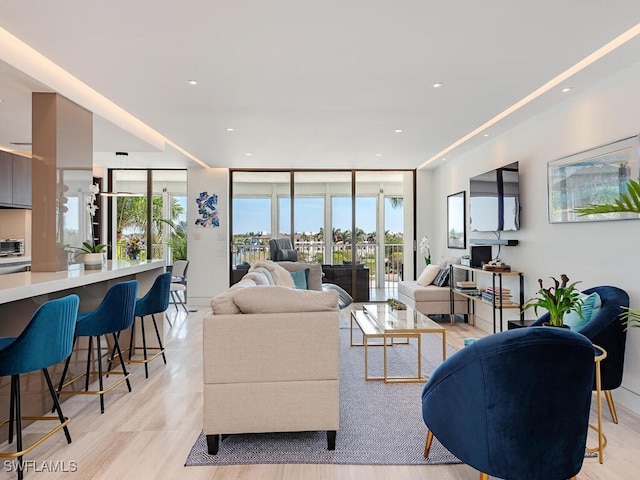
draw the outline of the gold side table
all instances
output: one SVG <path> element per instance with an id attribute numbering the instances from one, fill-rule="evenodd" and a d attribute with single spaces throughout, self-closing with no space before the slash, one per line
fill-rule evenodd
<path id="1" fill-rule="evenodd" d="M 601 347 L 595 344 L 593 345 L 596 350 L 596 354 L 594 358 L 595 364 L 596 399 L 597 405 L 597 426 L 590 423 L 589 428 L 597 432 L 598 438 L 598 447 L 587 447 L 586 452 L 591 453 L 598 452 L 599 463 L 602 464 L 604 460 L 603 455 L 604 449 L 607 444 L 607 440 L 602 430 L 602 405 L 601 372 L 601 363 L 607 356 L 607 352 Z"/>

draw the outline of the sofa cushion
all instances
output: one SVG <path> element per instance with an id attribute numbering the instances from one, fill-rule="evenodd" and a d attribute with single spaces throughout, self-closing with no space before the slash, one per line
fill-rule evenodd
<path id="1" fill-rule="evenodd" d="M 416 302 L 443 301 L 449 302 L 450 298 L 450 292 L 448 287 L 438 287 L 434 285 L 422 286 L 414 281 L 403 281 L 398 283 L 398 292 L 403 294 L 409 298 L 413 298 Z"/>
<path id="2" fill-rule="evenodd" d="M 427 265 L 417 280 L 417 283 L 423 286 L 429 285 L 433 282 L 440 271 L 441 265 L 431 264 Z"/>
<path id="3" fill-rule="evenodd" d="M 279 313 L 325 311 L 338 310 L 338 292 L 330 291 L 298 290 L 281 286 L 256 286 L 237 290 L 232 299 L 243 314 L 267 313 Z"/>
<path id="4" fill-rule="evenodd" d="M 297 261 L 298 257 L 298 253 L 297 250 L 293 249 L 281 249 L 276 251 L 276 261 Z"/>
<path id="5" fill-rule="evenodd" d="M 246 287 L 256 286 L 255 280 L 247 279 L 245 275 L 241 280 L 230 288 L 212 298 L 210 304 L 213 314 L 219 315 L 228 314 L 237 314 L 241 313 L 234 300 L 234 295 L 235 291 Z"/>

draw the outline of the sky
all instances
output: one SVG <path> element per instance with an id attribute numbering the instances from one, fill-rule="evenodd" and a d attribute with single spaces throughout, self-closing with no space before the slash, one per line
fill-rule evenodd
<path id="1" fill-rule="evenodd" d="M 233 226 L 234 234 L 265 232 L 271 233 L 270 199 L 250 198 L 233 198 Z M 324 224 L 323 198 L 302 198 L 298 197 L 295 203 L 296 220 L 295 231 L 300 232 L 318 232 Z M 372 197 L 358 197 L 356 201 L 356 211 L 357 227 L 367 233 L 376 232 L 376 199 Z M 334 197 L 332 209 L 333 213 L 333 227 L 342 230 L 351 230 L 351 199 L 344 197 Z M 385 218 L 385 231 L 402 232 L 402 208 L 394 209 L 390 207 L 388 198 L 386 199 Z M 290 198 L 282 198 L 281 203 L 281 214 L 280 233 L 290 233 Z"/>

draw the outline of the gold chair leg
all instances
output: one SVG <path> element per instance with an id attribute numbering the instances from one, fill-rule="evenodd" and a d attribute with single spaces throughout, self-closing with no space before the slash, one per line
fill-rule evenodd
<path id="1" fill-rule="evenodd" d="M 618 420 L 614 402 L 612 396 L 612 394 L 610 390 L 606 390 L 605 392 L 604 390 L 606 400 L 610 410 L 613 421 L 616 424 L 618 424 Z"/>
<path id="2" fill-rule="evenodd" d="M 488 474 L 481 472 L 480 471 L 479 480 L 489 480 L 489 478 Z"/>
<path id="3" fill-rule="evenodd" d="M 433 439 L 433 435 L 431 431 L 429 430 L 428 430 L 425 444 L 424 453 L 424 458 L 428 458 L 429 453 Z"/>

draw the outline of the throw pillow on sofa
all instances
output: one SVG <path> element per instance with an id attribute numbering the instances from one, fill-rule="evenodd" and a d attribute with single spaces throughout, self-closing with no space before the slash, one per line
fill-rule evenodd
<path id="1" fill-rule="evenodd" d="M 443 265 L 433 282 L 433 284 L 439 287 L 449 286 L 450 269 L 449 265 Z"/>
<path id="2" fill-rule="evenodd" d="M 295 271 L 291 271 L 290 274 L 292 276 L 296 289 L 307 290 L 308 288 L 308 283 L 309 269 L 308 268 Z"/>
<path id="3" fill-rule="evenodd" d="M 577 312 L 572 311 L 564 315 L 563 320 L 563 324 L 570 326 L 571 330 L 578 332 L 589 322 L 594 315 L 600 311 L 601 307 L 601 297 L 595 292 L 591 293 L 593 294 L 587 295 L 580 292 L 579 296 L 583 301 L 582 310 L 583 318 L 581 319 Z"/>
<path id="4" fill-rule="evenodd" d="M 417 283 L 422 286 L 427 286 L 433 283 L 433 282 L 440 271 L 441 265 L 431 264 L 427 265 L 417 280 Z"/>

